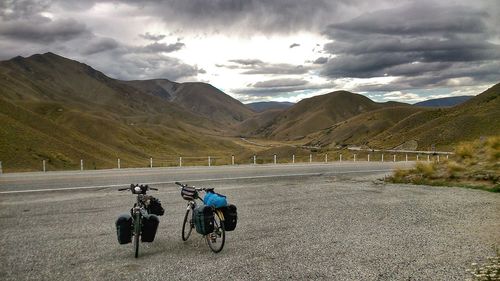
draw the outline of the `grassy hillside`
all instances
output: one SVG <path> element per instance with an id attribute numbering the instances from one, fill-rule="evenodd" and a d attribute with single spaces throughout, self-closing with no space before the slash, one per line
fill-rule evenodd
<path id="1" fill-rule="evenodd" d="M 116 167 L 116 158 L 122 159 L 122 166 L 148 166 L 150 157 L 176 162 L 179 155 L 249 155 L 267 149 L 264 154 L 293 150 L 307 155 L 303 146 L 320 146 L 322 152 L 330 151 L 338 145 L 362 145 L 372 148 L 397 148 L 427 150 L 433 145 L 438 149 L 450 149 L 460 141 L 476 139 L 480 137 L 500 135 L 500 84 L 458 106 L 444 109 L 430 109 L 392 102 L 376 103 L 364 96 L 342 91 L 306 99 L 285 110 L 270 110 L 256 114 L 236 100 L 208 84 L 202 83 L 178 83 L 163 79 L 139 81 L 121 81 L 110 78 L 87 65 L 52 54 L 47 53 L 26 58 L 18 57 L 0 63 L 0 116 L 2 123 L 0 130 L 0 157 L 5 171 L 40 170 L 41 160 L 47 160 L 49 169 L 78 169 L 80 159 L 85 159 L 85 169 Z M 238 135 L 249 136 L 265 143 L 273 140 L 272 145 L 262 146 L 243 139 L 228 137 Z"/>
<path id="2" fill-rule="evenodd" d="M 242 121 L 248 118 L 254 114 L 251 110 L 246 107 L 239 101 L 225 94 L 216 88 L 209 84 L 203 83 L 181 83 L 174 94 L 173 102 L 177 104 L 193 113 L 198 114 L 211 120 L 217 122 L 227 125 L 231 125 Z"/>
<path id="3" fill-rule="evenodd" d="M 473 140 L 483 136 L 493 136 L 500 135 L 500 83 L 460 105 L 450 108 L 442 108 L 436 109 L 411 106 L 400 106 L 388 107 L 363 113 L 337 123 L 327 128 L 308 135 L 308 145 L 316 145 L 324 147 L 342 145 L 364 146 L 370 148 L 424 150 L 430 150 L 434 148 L 440 150 L 450 150 L 461 141 Z"/>
<path id="4" fill-rule="evenodd" d="M 365 96 L 344 91 L 339 91 L 302 100 L 290 108 L 280 113 L 270 125 L 257 129 L 259 135 L 277 139 L 290 140 L 302 138 L 309 134 L 319 130 L 326 129 L 335 124 L 362 113 L 367 112 L 388 106 L 393 106 L 400 105 L 396 103 L 382 104 L 374 102 Z"/>
<path id="5" fill-rule="evenodd" d="M 251 117 L 240 123 L 236 127 L 238 133 L 243 136 L 255 136 L 260 134 L 264 128 L 271 126 L 275 121 L 275 119 L 279 116 L 282 111 L 283 110 L 275 109 L 274 110 L 270 109 L 257 114 Z"/>
<path id="6" fill-rule="evenodd" d="M 412 115 L 417 114 L 426 110 L 418 107 L 401 106 L 393 107 L 384 108 L 360 114 L 349 119 L 338 123 L 324 130 L 312 134 L 308 136 L 311 140 L 307 145 L 320 146 L 331 146 L 329 147 L 350 145 L 359 146 L 368 146 L 373 138 Z"/>
<path id="7" fill-rule="evenodd" d="M 413 104 L 416 106 L 429 107 L 450 107 L 455 106 L 467 101 L 474 96 L 456 96 L 454 97 L 450 97 L 434 99 L 424 101 Z"/>
<path id="8" fill-rule="evenodd" d="M 272 101 L 268 102 L 260 102 L 248 103 L 244 105 L 256 112 L 263 112 L 269 110 L 274 110 L 278 109 L 281 110 L 286 109 L 294 105 L 294 103 L 288 102 L 277 102 Z"/>
<path id="9" fill-rule="evenodd" d="M 163 96 L 145 91 L 140 91 L 140 87 L 132 87 L 126 83 L 109 78 L 86 65 L 49 53 L 26 58 L 19 57 L 0 63 L 0 114 L 2 121 L 0 132 L 0 157 L 5 171 L 13 171 L 39 169 L 42 159 L 48 160 L 48 169 L 78 168 L 80 159 L 85 159 L 86 168 L 116 167 L 116 158 L 122 158 L 122 166 L 146 166 L 150 156 L 176 158 L 180 154 L 191 154 L 195 151 L 206 153 L 237 151 L 243 148 L 229 140 L 219 138 L 215 135 L 222 130 L 220 123 L 190 112 L 177 104 L 170 102 Z"/>
<path id="10" fill-rule="evenodd" d="M 451 149 L 461 141 L 470 141 L 483 137 L 500 135 L 500 84 L 498 84 L 479 95 L 460 105 L 451 108 L 443 109 L 436 109 L 428 111 L 423 111 L 413 115 L 403 120 L 393 127 L 378 135 L 369 142 L 370 146 L 388 148 L 400 145 L 402 142 L 412 140 L 418 143 L 418 149 L 430 149 L 434 144 L 437 149 Z"/>
<path id="11" fill-rule="evenodd" d="M 193 114 L 201 116 L 210 120 L 215 123 L 219 123 L 224 126 L 227 125 L 232 125 L 248 118 L 254 114 L 252 111 L 240 102 L 226 94 L 209 84 L 196 82 L 180 83 L 173 82 L 165 79 L 156 79 L 154 80 L 132 81 L 123 81 L 122 83 L 132 87 L 143 93 L 147 93 L 164 99 L 171 102 Z"/>

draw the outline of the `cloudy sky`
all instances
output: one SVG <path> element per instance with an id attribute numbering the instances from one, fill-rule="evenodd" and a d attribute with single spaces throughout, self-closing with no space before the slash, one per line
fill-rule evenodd
<path id="1" fill-rule="evenodd" d="M 2 0 L 0 4 L 0 61 L 19 55 L 26 56 L 50 51 L 88 64 L 114 78 L 125 80 L 164 78 L 175 81 L 203 81 L 211 84 L 243 102 L 274 100 L 295 102 L 303 98 L 338 90 L 347 90 L 363 94 L 377 101 L 397 100 L 410 103 L 444 96 L 477 94 L 500 81 L 500 2 L 496 0 L 475 0 L 410 1 L 400 0 L 205 0 L 128 1 L 32 0 L 22 1 Z"/>

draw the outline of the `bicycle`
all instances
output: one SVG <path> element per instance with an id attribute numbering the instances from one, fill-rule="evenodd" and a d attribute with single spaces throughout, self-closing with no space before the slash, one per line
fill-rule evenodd
<path id="1" fill-rule="evenodd" d="M 134 206 L 131 210 L 132 222 L 132 229 L 133 241 L 135 252 L 135 258 L 138 258 L 139 252 L 139 239 L 143 233 L 142 232 L 144 222 L 144 218 L 148 217 L 149 219 L 150 215 L 148 212 L 147 207 L 149 204 L 148 200 L 150 200 L 151 196 L 146 195 L 147 191 L 152 190 L 159 190 L 145 185 L 131 184 L 130 187 L 117 189 L 120 191 L 130 190 L 132 193 L 137 195 L 137 200 Z M 142 237 L 143 242 L 152 242 L 154 239 L 154 235 L 156 232 L 156 227 L 152 237 L 147 237 L 146 241 L 144 241 L 145 237 Z"/>
<path id="2" fill-rule="evenodd" d="M 200 191 L 209 192 L 213 192 L 215 188 L 198 188 L 177 182 L 174 183 L 181 187 L 183 198 L 188 201 L 186 211 L 183 222 L 182 231 L 182 240 L 187 241 L 190 236 L 192 231 L 195 226 L 195 210 L 197 206 L 196 199 L 203 201 L 199 194 Z M 224 214 L 219 208 L 210 207 L 213 214 L 211 222 L 213 226 L 213 230 L 202 236 L 204 236 L 210 249 L 215 253 L 219 252 L 224 248 L 225 241 Z"/>

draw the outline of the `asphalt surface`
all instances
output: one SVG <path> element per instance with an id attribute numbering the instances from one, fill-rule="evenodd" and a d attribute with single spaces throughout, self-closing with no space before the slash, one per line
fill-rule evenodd
<path id="1" fill-rule="evenodd" d="M 198 186 L 210 185 L 228 196 L 230 202 L 238 206 L 239 221 L 236 230 L 228 233 L 225 247 L 220 254 L 212 254 L 201 235 L 194 233 L 187 242 L 182 242 L 180 235 L 185 204 L 176 186 L 170 183 L 158 183 L 159 192 L 150 192 L 161 200 L 167 212 L 161 219 L 155 242 L 141 244 L 140 258 L 134 259 L 132 245 L 118 245 L 114 223 L 118 215 L 129 210 L 135 199 L 131 194 L 117 191 L 115 186 L 97 188 L 0 194 L 0 246 L 2 258 L 0 265 L 0 280 L 273 280 L 277 279 L 308 280 L 464 280 L 467 276 L 465 270 L 472 262 L 480 262 L 493 254 L 492 245 L 500 245 L 500 195 L 483 191 L 455 188 L 385 184 L 377 180 L 387 173 L 369 170 L 384 170 L 387 166 L 354 168 L 335 166 L 286 170 L 259 171 L 261 177 L 253 179 L 242 171 L 235 175 L 222 168 L 208 180 L 206 169 L 183 171 L 177 170 L 179 179 L 194 178 Z M 22 181 L 23 176 L 1 175 L 1 190 L 37 190 L 55 186 L 61 188 L 121 183 L 136 179 L 140 182 L 167 181 L 175 180 L 176 174 L 163 177 L 157 174 L 140 176 L 140 171 L 132 170 L 130 175 L 125 171 L 105 171 L 101 178 L 84 180 L 84 175 L 64 174 L 53 174 L 53 184 L 47 175 L 26 175 Z M 103 176 L 108 173 L 114 179 Z"/>
<path id="2" fill-rule="evenodd" d="M 131 183 L 142 183 L 159 184 L 172 183 L 176 181 L 207 182 L 211 180 L 224 179 L 269 178 L 294 175 L 306 176 L 323 174 L 388 172 L 397 167 L 405 167 L 413 165 L 413 162 L 344 162 L 295 164 L 267 165 L 246 165 L 201 167 L 184 167 L 164 168 L 120 169 L 81 171 L 52 172 L 14 173 L 0 175 L 0 193 L 26 191 L 42 189 L 96 189 L 107 187 L 127 186 Z"/>

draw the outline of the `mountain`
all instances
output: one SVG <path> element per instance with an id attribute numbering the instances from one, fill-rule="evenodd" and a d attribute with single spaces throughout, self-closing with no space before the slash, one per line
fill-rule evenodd
<path id="1" fill-rule="evenodd" d="M 320 130 L 328 128 L 334 124 L 348 119 L 361 113 L 367 112 L 385 107 L 398 106 L 403 104 L 393 102 L 387 103 L 377 103 L 362 95 L 352 93 L 345 91 L 337 91 L 331 93 L 302 100 L 296 104 L 278 114 L 272 122 L 260 122 L 266 124 L 248 135 L 259 136 L 285 140 L 301 139 L 307 135 Z M 249 132 L 240 127 L 240 132 Z"/>
<path id="2" fill-rule="evenodd" d="M 324 147 L 334 145 L 363 145 L 370 148 L 431 150 L 434 145 L 437 149 L 450 149 L 459 142 L 473 140 L 482 137 L 500 135 L 500 84 L 497 84 L 484 92 L 455 107 L 445 108 L 399 107 L 385 108 L 361 114 L 348 119 L 323 130 L 309 135 L 310 145 L 319 145 Z"/>
<path id="3" fill-rule="evenodd" d="M 237 125 L 237 131 L 239 135 L 244 136 L 253 136 L 257 135 L 261 132 L 262 128 L 266 128 L 273 125 L 274 121 L 280 114 L 283 111 L 279 109 L 270 109 L 259 113 L 249 118 Z"/>
<path id="4" fill-rule="evenodd" d="M 178 154 L 207 153 L 237 151 L 243 149 L 240 145 L 219 136 L 226 129 L 223 124 L 237 122 L 238 114 L 253 114 L 245 106 L 219 91 L 205 84 L 178 84 L 167 80 L 121 81 L 110 78 L 87 65 L 50 53 L 25 58 L 17 57 L 0 63 L 0 116 L 2 123 L 0 130 L 0 151 L 4 169 L 19 170 L 26 167 L 39 167 L 42 159 L 46 159 L 49 168 L 79 168 L 79 160 L 84 159 L 89 168 L 115 167 L 117 158 L 122 159 L 122 166 L 133 165 L 146 165 L 152 155 L 176 159 Z M 188 99 L 196 86 L 207 90 L 197 94 L 203 97 L 205 104 L 194 112 L 187 109 Z M 242 108 L 242 113 L 227 112 L 229 108 Z M 227 100 L 232 102 L 225 106 L 221 103 Z M 213 108 L 214 112 L 207 112 L 204 108 Z"/>
<path id="5" fill-rule="evenodd" d="M 475 96 L 456 96 L 454 97 L 449 97 L 434 99 L 432 99 L 420 102 L 414 104 L 415 106 L 430 107 L 450 107 L 461 104 L 466 101 L 474 97 Z"/>
<path id="6" fill-rule="evenodd" d="M 276 109 L 286 109 L 294 105 L 294 103 L 288 102 L 279 102 L 271 101 L 269 102 L 258 102 L 245 104 L 247 107 L 256 112 L 262 112 L 267 110 Z"/>
<path id="7" fill-rule="evenodd" d="M 157 79 L 153 80 L 122 81 L 122 83 L 132 87 L 136 89 L 140 92 L 145 92 L 152 95 L 166 99 L 193 113 L 225 125 L 231 125 L 240 122 L 253 115 L 254 113 L 239 101 L 226 94 L 209 84 L 197 82 L 179 83 L 173 82 L 166 79 Z"/>
<path id="8" fill-rule="evenodd" d="M 197 83 L 184 83 L 180 84 L 174 94 L 173 102 L 194 113 L 202 116 L 214 121 L 228 125 L 235 124 L 248 118 L 254 114 L 254 113 L 239 101 L 225 94 L 221 91 L 209 84 L 196 82 Z"/>
<path id="9" fill-rule="evenodd" d="M 393 146 L 395 147 L 407 141 L 413 141 L 418 143 L 418 149 L 430 149 L 433 145 L 446 149 L 450 149 L 460 141 L 470 141 L 482 137 L 500 135 L 500 84 L 497 84 L 484 92 L 455 107 L 440 109 L 436 109 L 429 111 L 423 111 L 404 120 L 392 128 L 379 135 L 370 142 L 374 145 L 388 147 Z"/>

